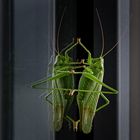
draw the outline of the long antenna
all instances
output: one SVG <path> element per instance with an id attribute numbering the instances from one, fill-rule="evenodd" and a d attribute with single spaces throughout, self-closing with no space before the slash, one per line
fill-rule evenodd
<path id="1" fill-rule="evenodd" d="M 102 49 L 100 57 L 101 56 L 103 55 L 104 47 L 104 35 L 102 23 L 100 18 L 99 13 L 96 7 L 96 11 L 99 22 L 102 36 Z"/>
<path id="2" fill-rule="evenodd" d="M 105 53 L 102 57 L 104 57 L 112 51 L 119 43 L 119 40 L 109 51 Z"/>
<path id="3" fill-rule="evenodd" d="M 65 5 L 65 7 L 62 14 L 59 25 L 56 39 L 57 39 L 57 43 L 56 46 L 57 44 L 56 48 L 58 49 L 56 49 L 59 54 L 59 37 L 62 23 L 65 12 L 67 7 Z"/>
<path id="4" fill-rule="evenodd" d="M 126 30 L 128 27 L 128 25 L 125 29 L 125 30 L 122 35 L 120 38 L 113 47 L 102 56 L 103 57 L 104 57 L 108 54 L 116 47 L 117 47 L 120 42 L 125 36 L 125 35 L 127 32 L 127 30 Z"/>

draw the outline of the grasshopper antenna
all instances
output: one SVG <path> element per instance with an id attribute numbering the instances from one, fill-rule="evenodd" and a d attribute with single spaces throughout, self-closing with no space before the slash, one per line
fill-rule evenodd
<path id="1" fill-rule="evenodd" d="M 102 36 L 102 49 L 100 57 L 101 56 L 103 55 L 104 47 L 104 35 L 102 23 L 100 18 L 99 13 L 96 7 L 96 11 L 99 22 Z"/>
<path id="2" fill-rule="evenodd" d="M 108 54 L 115 48 L 119 45 L 120 41 L 124 38 L 127 32 L 127 30 L 125 30 L 125 33 L 124 31 L 121 37 L 112 48 L 103 55 L 104 58 L 107 54 Z M 126 29 L 128 28 L 127 26 Z"/>
<path id="3" fill-rule="evenodd" d="M 119 40 L 109 51 L 105 53 L 102 57 L 104 57 L 112 51 L 119 43 Z"/>
<path id="4" fill-rule="evenodd" d="M 102 47 L 101 56 L 104 57 L 112 51 L 119 43 L 119 41 L 108 51 L 104 54 L 103 55 L 104 49 L 104 35 L 102 23 L 97 9 L 96 7 L 96 11 L 99 22 L 101 30 L 102 36 Z"/>
<path id="5" fill-rule="evenodd" d="M 56 48 L 58 49 L 56 49 L 59 54 L 59 39 L 61 27 L 64 16 L 65 12 L 67 7 L 65 5 L 65 7 L 62 14 L 59 25 L 57 35 L 56 41 L 57 39 L 57 45 L 56 43 L 57 47 Z"/>

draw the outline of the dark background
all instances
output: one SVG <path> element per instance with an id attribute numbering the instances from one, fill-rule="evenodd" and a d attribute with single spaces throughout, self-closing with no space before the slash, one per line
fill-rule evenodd
<path id="1" fill-rule="evenodd" d="M 76 0 L 70 0 L 69 2 L 60 0 L 57 0 L 56 5 L 56 35 L 58 30 L 58 29 L 64 8 L 67 7 L 64 15 L 59 38 L 59 49 L 61 50 L 64 46 L 66 44 L 71 41 L 73 37 L 80 37 L 83 43 L 91 52 L 93 57 L 99 57 L 101 52 L 102 47 L 102 43 L 101 32 L 97 15 L 95 8 L 97 8 L 102 22 L 104 32 L 105 42 L 105 46 L 104 53 L 111 49 L 115 44 L 118 41 L 117 36 L 117 1 L 111 0 L 106 1 L 100 0 L 95 0 L 93 3 L 93 0 L 84 1 Z M 67 140 L 74 139 L 86 139 L 90 140 L 96 139 L 100 140 L 104 139 L 111 140 L 117 140 L 117 96 L 111 95 L 105 95 L 110 100 L 110 104 L 104 109 L 100 111 L 95 115 L 92 132 L 90 134 L 86 135 L 81 132 L 75 133 L 71 131 L 65 126 L 60 132 L 56 133 L 56 140 L 67 139 Z M 104 82 L 113 87 L 117 87 L 117 66 L 116 68 L 117 62 L 116 58 L 117 52 L 117 48 L 105 57 L 105 71 Z M 74 55 L 79 59 L 83 58 L 87 58 L 87 56 L 82 49 L 77 47 L 77 49 L 74 49 Z M 99 104 L 103 103 L 100 99 Z M 75 107 L 73 110 L 75 111 Z"/>

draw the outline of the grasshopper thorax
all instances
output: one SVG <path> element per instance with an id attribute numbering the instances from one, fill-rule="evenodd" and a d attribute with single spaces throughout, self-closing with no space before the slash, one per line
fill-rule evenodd
<path id="1" fill-rule="evenodd" d="M 98 57 L 100 58 L 93 58 L 92 61 L 92 66 L 97 67 L 95 68 L 103 69 L 104 67 L 104 58 L 102 57 Z"/>
<path id="2" fill-rule="evenodd" d="M 70 61 L 71 63 L 72 59 L 68 56 L 66 56 L 58 54 L 56 57 L 54 64 L 57 65 L 62 65 L 69 64 Z"/>

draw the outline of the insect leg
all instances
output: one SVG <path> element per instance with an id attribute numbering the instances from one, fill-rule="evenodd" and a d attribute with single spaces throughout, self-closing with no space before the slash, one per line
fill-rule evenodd
<path id="1" fill-rule="evenodd" d="M 101 91 L 94 91 L 94 93 L 102 93 L 100 94 L 103 99 L 105 100 L 105 104 L 104 104 L 98 108 L 97 107 L 96 112 L 102 109 L 107 106 L 110 102 L 104 95 L 105 94 L 117 94 L 115 92 Z M 91 92 L 87 90 L 87 91 L 84 92 Z M 83 90 L 79 90 L 77 91 L 81 91 Z"/>
<path id="2" fill-rule="evenodd" d="M 69 48 L 65 51 L 65 56 L 67 56 L 69 51 L 70 51 L 76 46 L 79 44 L 88 54 L 88 61 L 90 65 L 91 61 L 91 54 L 89 50 L 81 43 L 81 39 L 79 38 L 78 37 L 76 43 Z"/>
<path id="3" fill-rule="evenodd" d="M 104 99 L 106 103 L 101 106 L 100 107 L 96 109 L 96 112 L 102 109 L 107 106 L 110 102 L 102 93 L 100 94 L 103 99 Z"/>
<path id="4" fill-rule="evenodd" d="M 52 102 L 48 99 L 49 97 L 52 93 L 52 91 L 47 95 L 45 97 L 46 101 L 48 101 L 52 106 Z"/>
<path id="5" fill-rule="evenodd" d="M 66 114 L 66 119 L 71 122 L 72 122 L 73 126 L 73 131 L 76 131 L 77 133 L 78 129 L 78 125 L 80 121 L 80 120 L 75 121 L 67 115 Z"/>
<path id="6" fill-rule="evenodd" d="M 67 71 L 63 71 L 65 72 L 57 74 L 55 76 L 47 78 L 48 79 L 42 79 L 34 83 L 33 83 L 31 87 L 37 89 L 44 89 L 40 87 L 41 85 L 46 83 L 51 80 L 53 80 L 66 76 L 72 72 Z M 45 87 L 45 89 L 46 89 L 46 88 Z"/>
<path id="7" fill-rule="evenodd" d="M 118 93 L 116 92 L 119 92 L 115 89 L 109 86 L 102 82 L 93 75 L 89 73 L 85 72 L 74 72 L 74 74 L 81 74 L 87 78 L 100 84 L 104 87 L 110 90 L 111 91 Z"/>

